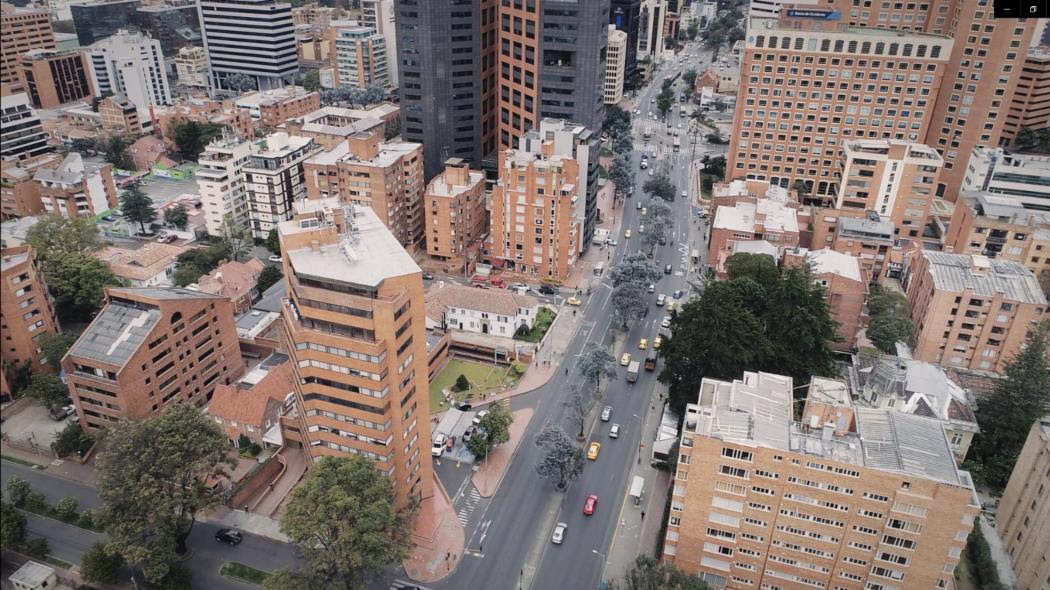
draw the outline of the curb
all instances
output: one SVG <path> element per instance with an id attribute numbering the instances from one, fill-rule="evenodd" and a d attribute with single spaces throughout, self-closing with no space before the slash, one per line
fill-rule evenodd
<path id="1" fill-rule="evenodd" d="M 499 478 L 495 484 L 489 495 L 481 494 L 480 488 L 478 491 L 483 497 L 488 498 L 494 496 L 506 474 L 510 467 L 513 463 L 517 453 L 521 447 L 527 433 L 527 428 L 536 412 L 530 408 L 527 409 L 530 412 L 529 419 L 525 424 L 523 428 L 522 435 L 507 461 L 506 465 L 502 471 Z M 479 487 L 473 483 L 473 475 L 471 476 L 472 484 L 475 488 Z M 517 411 L 525 411 L 525 409 Z"/>

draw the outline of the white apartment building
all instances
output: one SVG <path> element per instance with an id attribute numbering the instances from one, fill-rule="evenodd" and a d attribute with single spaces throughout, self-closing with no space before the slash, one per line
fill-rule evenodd
<path id="1" fill-rule="evenodd" d="M 603 86 L 603 100 L 606 105 L 618 104 L 622 100 L 627 51 L 627 44 L 628 36 L 626 32 L 617 30 L 615 25 L 609 25 L 606 58 L 605 80 Z"/>
<path id="2" fill-rule="evenodd" d="M 52 151 L 42 127 L 41 120 L 32 106 L 26 92 L 0 97 L 0 160 L 18 160 Z"/>
<path id="3" fill-rule="evenodd" d="M 207 68 L 207 55 L 203 47 L 189 46 L 180 49 L 175 59 L 175 66 L 179 84 L 191 87 L 206 88 L 208 79 Z"/>
<path id="4" fill-rule="evenodd" d="M 395 28 L 395 13 L 393 0 L 362 0 L 361 4 L 362 14 L 361 22 L 365 25 L 371 27 L 384 38 L 387 57 L 387 73 L 392 84 L 396 84 L 398 77 L 398 55 Z"/>
<path id="5" fill-rule="evenodd" d="M 355 21 L 333 21 L 335 53 L 334 60 L 334 82 L 336 86 L 364 88 L 369 86 L 388 87 L 392 84 L 388 68 L 388 50 L 384 36 L 371 27 L 358 25 Z"/>
<path id="6" fill-rule="evenodd" d="M 312 138 L 289 135 L 283 132 L 276 132 L 261 140 L 253 142 L 248 164 L 243 169 L 245 192 L 248 208 L 249 224 L 253 237 L 264 239 L 279 222 L 291 219 L 294 202 L 306 198 L 306 188 L 303 162 L 318 151 L 319 147 Z"/>
<path id="7" fill-rule="evenodd" d="M 91 68 L 92 81 L 97 95 L 109 93 L 125 95 L 141 112 L 152 106 L 172 104 L 171 94 L 164 64 L 160 41 L 137 32 L 119 30 L 116 34 L 91 45 L 87 52 Z"/>
<path id="8" fill-rule="evenodd" d="M 1050 211 L 1050 156 L 1031 154 L 1011 154 L 1000 148 L 992 148 L 977 146 L 972 151 L 960 191 L 981 191 L 1013 196 L 1024 209 Z"/>
<path id="9" fill-rule="evenodd" d="M 208 233 L 214 236 L 220 235 L 224 218 L 229 214 L 235 223 L 247 226 L 249 221 L 242 170 L 248 163 L 251 150 L 251 143 L 226 136 L 209 144 L 199 158 L 196 176 Z"/>
<path id="10" fill-rule="evenodd" d="M 639 61 L 647 57 L 653 64 L 658 60 L 663 48 L 664 40 L 663 34 L 667 10 L 667 0 L 643 0 L 641 5 L 637 49 L 637 57 Z"/>
<path id="11" fill-rule="evenodd" d="M 223 81 L 234 74 L 244 74 L 255 78 L 259 90 L 278 88 L 293 83 L 298 73 L 298 55 L 290 4 L 267 0 L 202 0 L 197 4 L 203 39 L 209 63 L 209 87 L 213 90 L 229 90 Z"/>

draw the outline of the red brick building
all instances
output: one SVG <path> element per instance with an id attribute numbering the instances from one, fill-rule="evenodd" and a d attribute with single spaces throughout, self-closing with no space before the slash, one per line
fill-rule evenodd
<path id="1" fill-rule="evenodd" d="M 220 426 L 233 445 L 238 445 L 241 434 L 262 447 L 265 442 L 263 438 L 266 433 L 279 424 L 286 399 L 293 393 L 293 377 L 290 361 L 283 355 L 274 355 L 247 374 L 238 382 L 231 385 L 221 384 L 217 386 L 207 410 L 208 415 Z"/>

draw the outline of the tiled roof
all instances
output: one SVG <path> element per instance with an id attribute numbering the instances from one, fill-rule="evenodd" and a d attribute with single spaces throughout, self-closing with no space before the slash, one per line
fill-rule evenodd
<path id="1" fill-rule="evenodd" d="M 167 244 L 152 242 L 144 244 L 141 248 L 134 250 L 110 246 L 93 253 L 95 257 L 109 265 L 114 274 L 120 277 L 135 280 L 147 280 L 163 272 L 167 266 L 175 262 L 178 256 L 190 248 Z"/>
<path id="2" fill-rule="evenodd" d="M 479 311 L 512 317 L 516 315 L 519 308 L 533 308 L 538 306 L 538 300 L 532 296 L 516 294 L 508 290 L 492 289 L 481 289 L 446 283 L 432 287 L 426 292 L 425 299 L 426 314 L 432 319 L 439 320 L 448 308 L 452 307 Z"/>
<path id="3" fill-rule="evenodd" d="M 221 384 L 217 386 L 207 411 L 209 415 L 262 428 L 264 418 L 273 406 L 283 404 L 285 398 L 293 389 L 293 375 L 290 362 L 285 362 L 272 368 L 260 381 L 250 388 Z"/>
<path id="4" fill-rule="evenodd" d="M 233 298 L 238 298 L 251 291 L 257 283 L 258 277 L 264 267 L 263 263 L 255 257 L 245 263 L 233 261 L 224 263 L 208 274 L 203 276 L 198 280 L 197 287 L 202 292 Z"/>

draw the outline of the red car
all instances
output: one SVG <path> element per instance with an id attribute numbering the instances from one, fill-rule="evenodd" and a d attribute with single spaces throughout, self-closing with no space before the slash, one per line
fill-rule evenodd
<path id="1" fill-rule="evenodd" d="M 598 499 L 597 494 L 589 494 L 586 499 L 584 504 L 583 511 L 584 515 L 592 515 L 597 507 Z"/>

